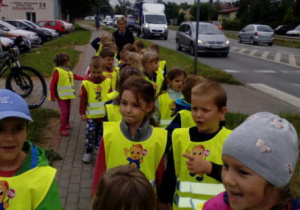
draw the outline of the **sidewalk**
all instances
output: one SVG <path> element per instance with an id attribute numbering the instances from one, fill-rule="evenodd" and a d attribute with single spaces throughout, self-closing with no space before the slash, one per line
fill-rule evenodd
<path id="1" fill-rule="evenodd" d="M 72 101 L 71 117 L 70 122 L 72 128 L 69 137 L 62 137 L 60 143 L 58 153 L 62 156 L 63 160 L 55 162 L 54 167 L 57 168 L 57 177 L 61 200 L 64 209 L 69 210 L 85 210 L 90 209 L 91 199 L 91 186 L 93 167 L 93 163 L 89 164 L 84 164 L 81 159 L 84 153 L 85 127 L 85 122 L 81 120 L 78 112 L 79 102 L 78 98 Z M 299 109 L 261 92 L 256 91 L 248 87 L 243 86 L 223 85 L 228 95 L 228 107 L 230 112 L 236 112 L 250 114 L 260 111 L 267 111 L 275 113 L 290 112 L 299 112 Z M 95 53 L 94 49 L 88 43 L 87 45 L 78 47 L 78 50 L 82 51 L 79 62 L 73 72 L 80 75 L 83 75 L 87 66 L 88 66 L 90 59 Z M 99 32 L 96 31 L 94 27 L 82 24 L 82 27 L 86 28 L 92 31 L 92 35 L 90 41 L 97 37 Z M 45 108 L 58 109 L 57 103 L 47 101 L 41 106 Z M 77 94 L 79 92 L 80 86 L 80 82 L 76 81 Z"/>

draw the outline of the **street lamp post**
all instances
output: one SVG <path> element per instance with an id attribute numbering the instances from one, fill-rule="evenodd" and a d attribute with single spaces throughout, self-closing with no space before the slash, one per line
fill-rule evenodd
<path id="1" fill-rule="evenodd" d="M 194 56 L 195 60 L 194 63 L 194 74 L 197 75 L 197 67 L 198 59 L 197 61 L 198 53 L 198 39 L 199 29 L 199 25 L 200 9 L 200 0 L 197 0 L 196 15 L 196 38 L 194 46 Z"/>

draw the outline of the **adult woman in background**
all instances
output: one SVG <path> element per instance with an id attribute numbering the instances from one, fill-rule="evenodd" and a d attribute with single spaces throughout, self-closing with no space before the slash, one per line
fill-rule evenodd
<path id="1" fill-rule="evenodd" d="M 119 59 L 120 58 L 119 54 L 123 48 L 124 45 L 129 44 L 127 43 L 133 44 L 135 40 L 133 35 L 130 31 L 126 29 L 127 25 L 127 22 L 126 17 L 120 17 L 117 21 L 117 29 L 113 34 L 113 35 L 115 39 L 116 44 L 118 48 L 118 54 L 117 58 Z"/>

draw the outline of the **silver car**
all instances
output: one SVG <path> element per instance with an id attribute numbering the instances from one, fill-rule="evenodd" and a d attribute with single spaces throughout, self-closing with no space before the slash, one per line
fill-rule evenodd
<path id="1" fill-rule="evenodd" d="M 184 22 L 180 25 L 178 30 L 176 34 L 176 47 L 179 52 L 182 48 L 189 49 L 190 54 L 194 55 L 195 52 L 202 53 L 207 53 L 220 54 L 225 57 L 228 55 L 230 48 L 230 43 L 228 39 L 224 35 L 216 26 L 210 23 L 203 22 L 199 22 L 198 45 L 197 51 L 195 50 L 196 32 L 196 22 Z"/>
<path id="2" fill-rule="evenodd" d="M 268 25 L 254 24 L 250 24 L 246 26 L 239 32 L 238 40 L 240 44 L 241 43 L 247 42 L 250 43 L 254 45 L 260 43 L 265 43 L 271 46 L 273 45 L 274 37 L 274 33 L 273 29 L 269 26 Z"/>

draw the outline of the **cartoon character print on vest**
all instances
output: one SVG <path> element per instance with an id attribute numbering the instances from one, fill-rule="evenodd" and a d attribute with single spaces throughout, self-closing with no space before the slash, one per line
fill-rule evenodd
<path id="1" fill-rule="evenodd" d="M 9 200 L 14 198 L 15 196 L 15 191 L 14 189 L 10 189 L 9 186 L 8 182 L 3 180 L 1 181 L 0 182 L 0 210 L 4 210 L 9 208 Z M 7 200 L 6 198 L 7 196 Z"/>
<path id="2" fill-rule="evenodd" d="M 192 152 L 191 152 L 188 150 L 186 150 L 187 155 L 192 153 L 192 157 L 193 156 L 196 158 L 201 159 L 205 159 L 208 155 L 209 157 L 210 152 L 209 150 L 205 150 L 205 147 L 202 145 L 196 145 L 192 148 Z M 204 175 L 203 173 L 199 174 L 196 174 L 190 173 L 190 176 L 195 177 L 193 176 L 197 176 L 194 178 L 198 181 L 203 181 L 203 175 Z"/>
<path id="3" fill-rule="evenodd" d="M 169 107 L 172 112 L 170 116 L 171 117 L 173 117 L 175 114 L 176 108 L 176 104 L 174 99 L 169 105 Z"/>
<path id="4" fill-rule="evenodd" d="M 129 162 L 129 164 L 131 167 L 140 169 L 140 164 L 144 161 L 143 158 L 143 157 L 147 155 L 147 150 L 143 148 L 144 147 L 140 144 L 135 144 L 137 145 L 132 145 L 130 149 L 126 148 L 125 147 L 124 151 L 126 158 Z M 130 152 L 130 155 L 127 154 Z"/>
<path id="5" fill-rule="evenodd" d="M 97 86 L 95 89 L 96 97 L 95 99 L 99 101 L 101 101 L 101 97 L 102 87 L 101 86 Z"/>

